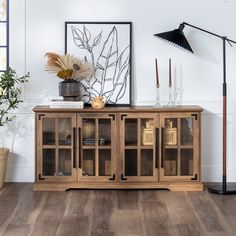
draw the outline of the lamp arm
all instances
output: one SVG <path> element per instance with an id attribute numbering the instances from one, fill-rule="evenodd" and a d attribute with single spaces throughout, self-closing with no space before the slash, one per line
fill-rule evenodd
<path id="1" fill-rule="evenodd" d="M 225 41 L 231 42 L 236 44 L 236 41 L 234 41 L 230 39 L 229 40 L 226 36 L 222 36 L 206 30 L 190 24 L 185 22 L 184 22 L 181 24 L 189 26 L 196 29 L 212 35 L 222 39 L 223 40 L 227 40 Z"/>

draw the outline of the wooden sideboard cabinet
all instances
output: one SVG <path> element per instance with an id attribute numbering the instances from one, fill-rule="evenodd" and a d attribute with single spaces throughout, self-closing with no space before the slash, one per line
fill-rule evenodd
<path id="1" fill-rule="evenodd" d="M 33 110 L 35 114 L 36 142 L 36 171 L 34 187 L 34 191 L 63 191 L 69 189 L 163 189 L 169 189 L 173 191 L 203 191 L 200 170 L 200 129 L 202 108 L 197 106 L 184 106 L 172 108 L 132 107 L 108 107 L 96 110 L 91 108 L 77 109 L 53 109 L 48 106 L 36 106 Z"/>

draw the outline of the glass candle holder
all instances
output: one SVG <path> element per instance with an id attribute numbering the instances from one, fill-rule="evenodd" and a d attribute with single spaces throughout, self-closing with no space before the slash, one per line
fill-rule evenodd
<path id="1" fill-rule="evenodd" d="M 183 97 L 184 89 L 183 88 L 179 88 L 178 91 L 178 96 L 177 105 L 182 106 L 183 104 Z"/>
<path id="2" fill-rule="evenodd" d="M 158 85 L 156 85 L 156 99 L 154 107 L 160 107 L 161 106 L 160 103 L 160 86 Z"/>
<path id="3" fill-rule="evenodd" d="M 175 101 L 176 101 L 175 97 L 176 99 L 176 94 L 173 93 L 175 92 L 172 87 L 171 85 L 169 88 L 168 98 L 168 102 L 166 106 L 167 107 L 175 107 L 176 105 Z"/>

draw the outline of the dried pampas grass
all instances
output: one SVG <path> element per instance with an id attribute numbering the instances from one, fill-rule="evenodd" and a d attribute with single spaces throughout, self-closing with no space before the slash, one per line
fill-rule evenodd
<path id="1" fill-rule="evenodd" d="M 64 79 L 72 79 L 81 80 L 92 76 L 94 72 L 94 70 L 92 66 L 87 63 L 83 64 L 80 59 L 77 58 L 72 55 L 68 54 L 64 55 L 60 55 L 52 52 L 49 52 L 44 55 L 46 56 L 48 60 L 46 66 L 46 71 L 48 71 L 52 73 L 55 73 L 59 78 Z"/>
<path id="2" fill-rule="evenodd" d="M 76 65 L 74 68 L 73 72 L 72 77 L 78 80 L 80 80 L 90 77 L 94 74 L 94 69 L 90 64 L 86 63 L 86 64 L 81 63 L 79 64 L 73 64 Z M 75 68 L 77 67 L 78 69 Z"/>

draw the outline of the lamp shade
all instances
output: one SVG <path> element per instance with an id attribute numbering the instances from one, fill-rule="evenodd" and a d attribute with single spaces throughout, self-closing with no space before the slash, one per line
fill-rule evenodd
<path id="1" fill-rule="evenodd" d="M 174 44 L 180 47 L 181 47 L 186 50 L 192 52 L 190 53 L 194 53 L 185 36 L 183 31 L 184 25 L 185 24 L 180 24 L 179 28 L 172 31 L 170 31 L 162 33 L 154 34 L 154 36 L 158 37 Z"/>

